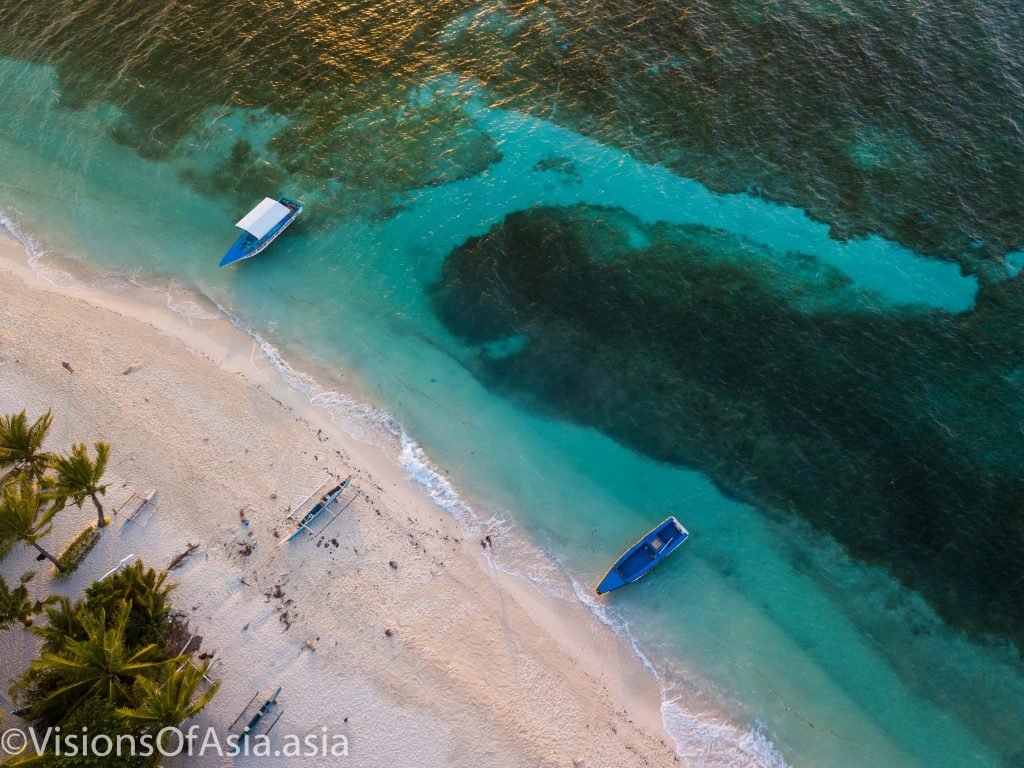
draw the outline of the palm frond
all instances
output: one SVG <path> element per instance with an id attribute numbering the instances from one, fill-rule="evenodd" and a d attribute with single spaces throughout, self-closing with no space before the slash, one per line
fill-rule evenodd
<path id="1" fill-rule="evenodd" d="M 219 689 L 219 681 L 212 684 L 204 691 L 200 692 L 203 680 L 209 668 L 206 664 L 198 668 L 188 658 L 179 664 L 180 658 L 166 663 L 157 679 L 137 678 L 135 695 L 140 704 L 134 707 L 121 708 L 117 711 L 126 720 L 163 726 L 175 726 L 199 713 L 212 699 Z"/>
<path id="2" fill-rule="evenodd" d="M 37 703 L 40 708 L 73 707 L 88 695 L 101 695 L 115 706 L 129 701 L 128 692 L 137 676 L 156 673 L 164 662 L 159 648 L 155 644 L 136 649 L 129 648 L 125 634 L 130 608 L 123 600 L 118 604 L 109 620 L 104 608 L 92 613 L 84 611 L 79 618 L 85 638 L 68 640 L 59 652 L 45 652 L 31 664 L 32 670 L 52 675 L 60 685 Z"/>
<path id="3" fill-rule="evenodd" d="M 43 638 L 43 650 L 50 652 L 59 652 L 69 640 L 80 640 L 85 638 L 85 632 L 80 621 L 84 605 L 79 602 L 73 603 L 67 598 L 62 595 L 54 598 L 53 604 L 44 607 L 43 613 L 46 618 L 46 625 L 39 627 L 33 627 L 31 631 L 35 634 Z"/>
<path id="4" fill-rule="evenodd" d="M 58 510 L 45 504 L 46 500 L 39 490 L 38 485 L 24 474 L 19 481 L 9 483 L 3 487 L 0 497 L 0 551 L 9 550 L 11 544 L 20 541 L 33 545 L 52 530 L 52 519 Z"/>
<path id="5" fill-rule="evenodd" d="M 18 473 L 24 471 L 32 478 L 39 479 L 53 459 L 53 455 L 42 450 L 42 444 L 53 421 L 52 411 L 48 410 L 29 427 L 27 420 L 26 413 L 23 409 L 20 413 L 0 417 L 0 468 L 12 468 L 0 479 L 2 483 Z"/>
<path id="6" fill-rule="evenodd" d="M 45 601 L 33 600 L 29 595 L 27 585 L 35 575 L 35 572 L 29 571 L 22 575 L 17 586 L 11 588 L 0 574 L 0 628 L 17 622 L 28 626 L 32 621 L 32 617 L 41 611 L 46 603 L 57 599 L 52 597 Z"/>
<path id="7" fill-rule="evenodd" d="M 109 444 L 97 440 L 94 444 L 96 459 L 90 458 L 87 447 L 84 443 L 75 443 L 67 454 L 55 457 L 50 463 L 56 474 L 47 484 L 47 496 L 55 501 L 55 505 L 63 505 L 70 501 L 80 508 L 87 497 L 91 498 L 97 508 L 99 519 L 98 527 L 104 527 L 103 511 L 98 496 L 105 495 L 108 485 L 101 483 L 109 457 Z"/>

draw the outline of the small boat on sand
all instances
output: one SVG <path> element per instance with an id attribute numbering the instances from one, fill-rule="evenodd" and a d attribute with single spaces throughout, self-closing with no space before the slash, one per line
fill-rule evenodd
<path id="1" fill-rule="evenodd" d="M 277 705 L 277 700 L 284 688 L 278 687 L 272 696 L 259 707 L 238 734 L 240 742 L 246 740 L 267 717 L 273 708 Z M 230 732 L 246 713 L 259 694 L 258 690 L 246 705 L 242 712 L 228 728 Z M 267 737 L 284 712 L 280 712 L 267 729 L 262 735 Z"/>
<path id="2" fill-rule="evenodd" d="M 687 539 L 688 531 L 671 515 L 624 553 L 616 562 L 596 588 L 596 594 L 601 595 L 636 581 L 653 569 Z"/>
<path id="3" fill-rule="evenodd" d="M 320 515 L 326 509 L 343 494 L 346 488 L 350 485 L 352 477 L 350 476 L 342 482 L 334 486 L 321 495 L 313 507 L 299 516 L 298 512 L 312 497 L 307 498 L 304 502 L 297 506 L 295 511 L 288 518 L 297 520 L 297 529 L 285 540 L 285 544 L 291 541 L 304 531 L 314 534 L 310 526 Z"/>
<path id="4" fill-rule="evenodd" d="M 219 263 L 221 267 L 253 257 L 267 248 L 301 213 L 303 209 L 301 204 L 286 197 L 282 197 L 277 200 L 266 198 L 234 225 L 243 231 Z"/>

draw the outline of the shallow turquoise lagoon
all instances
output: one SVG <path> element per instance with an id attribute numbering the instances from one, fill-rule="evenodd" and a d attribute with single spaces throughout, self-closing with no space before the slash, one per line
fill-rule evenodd
<path id="1" fill-rule="evenodd" d="M 794 519 L 766 514 L 723 496 L 701 473 L 648 460 L 600 434 L 520 407 L 488 390 L 466 370 L 470 350 L 449 334 L 433 312 L 428 294 L 449 251 L 501 221 L 506 214 L 539 205 L 589 204 L 624 208 L 643 221 L 700 224 L 742 237 L 792 269 L 839 274 L 858 305 L 880 313 L 907 304 L 959 313 L 972 307 L 978 285 L 952 264 L 922 257 L 877 235 L 842 243 L 802 211 L 743 194 L 724 195 L 547 121 L 486 104 L 486 91 L 473 81 L 444 78 L 426 81 L 410 100 L 453 99 L 500 153 L 500 158 L 469 178 L 415 189 L 387 217 L 339 216 L 332 186 L 303 177 L 289 190 L 252 189 L 251 199 L 286 192 L 302 198 L 308 212 L 267 254 L 230 270 L 215 266 L 232 239 L 231 223 L 243 213 L 231 199 L 201 194 L 181 174 L 223 151 L 225 138 L 245 137 L 258 150 L 286 119 L 259 111 L 212 114 L 179 153 L 149 161 L 109 136 L 120 115 L 115 107 L 63 108 L 52 69 L 7 60 L 0 69 L 5 118 L 0 128 L 0 207 L 9 226 L 41 256 L 37 268 L 56 279 L 44 251 L 75 257 L 142 284 L 167 287 L 169 303 L 185 313 L 210 310 L 188 298 L 198 290 L 260 339 L 286 377 L 361 439 L 381 445 L 465 524 L 496 535 L 495 566 L 520 574 L 558 600 L 583 600 L 634 643 L 664 685 L 664 718 L 681 754 L 705 766 L 1011 766 L 1023 751 L 1024 681 L 1015 649 L 1004 643 L 981 644 L 944 625 L 922 600 L 879 570 L 850 560 L 832 540 Z M 668 514 L 679 516 L 693 536 L 669 562 L 639 585 L 600 601 L 590 590 L 622 547 Z M 338 392 L 318 380 L 318 371 L 347 383 Z M 794 263 L 791 251 L 811 257 Z"/>

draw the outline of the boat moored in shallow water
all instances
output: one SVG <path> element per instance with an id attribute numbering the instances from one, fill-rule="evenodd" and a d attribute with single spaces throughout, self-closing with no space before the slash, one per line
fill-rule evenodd
<path id="1" fill-rule="evenodd" d="M 638 580 L 659 564 L 688 538 L 688 532 L 674 517 L 670 516 L 630 548 L 619 558 L 596 588 L 596 593 L 601 595 Z"/>
<path id="2" fill-rule="evenodd" d="M 221 267 L 253 257 L 267 248 L 301 213 L 303 209 L 301 204 L 286 197 L 282 197 L 277 200 L 266 198 L 235 225 L 244 231 L 237 239 L 220 262 Z"/>

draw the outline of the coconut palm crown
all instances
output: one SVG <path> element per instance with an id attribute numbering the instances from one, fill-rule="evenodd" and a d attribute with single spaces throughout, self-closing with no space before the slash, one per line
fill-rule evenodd
<path id="1" fill-rule="evenodd" d="M 132 684 L 138 676 L 157 672 L 164 661 L 161 649 L 155 643 L 134 649 L 127 644 L 125 633 L 130 609 L 127 603 L 120 602 L 108 623 L 106 610 L 101 609 L 95 613 L 83 613 L 79 619 L 85 635 L 84 639 L 68 641 L 59 653 L 45 652 L 32 663 L 31 670 L 53 676 L 58 682 L 58 686 L 42 699 L 33 703 L 33 715 L 46 717 L 48 713 L 69 711 L 88 697 L 97 695 L 114 704 L 132 702 Z M 171 660 L 180 663 L 181 657 Z"/>
<path id="2" fill-rule="evenodd" d="M 69 640 L 81 640 L 86 637 L 80 620 L 84 611 L 82 602 L 72 603 L 66 596 L 55 596 L 51 603 L 45 606 L 42 612 L 45 619 L 45 624 L 32 627 L 31 632 L 41 637 L 43 641 L 42 650 L 49 652 L 59 652 Z"/>
<path id="3" fill-rule="evenodd" d="M 56 476 L 48 482 L 48 494 L 60 506 L 70 501 L 80 508 L 86 498 L 90 498 L 96 507 L 98 516 L 97 526 L 101 528 L 106 525 L 103 508 L 98 496 L 106 493 L 107 485 L 101 483 L 109 455 L 110 444 L 98 441 L 93 444 L 96 451 L 95 461 L 90 458 L 85 443 L 74 444 L 70 452 L 52 459 L 51 464 Z"/>
<path id="4" fill-rule="evenodd" d="M 44 607 L 51 604 L 58 599 L 53 595 L 43 600 L 34 600 L 30 597 L 27 585 L 35 576 L 35 572 L 29 571 L 22 575 L 19 580 L 18 586 L 11 588 L 0 574 L 0 628 L 19 622 L 27 627 L 32 624 L 34 616 L 42 611 Z"/>
<path id="5" fill-rule="evenodd" d="M 46 505 L 46 500 L 40 492 L 36 484 L 26 475 L 22 475 L 19 480 L 7 483 L 2 489 L 0 496 L 0 558 L 6 556 L 16 544 L 20 542 L 33 547 L 60 570 L 64 570 L 62 564 L 50 553 L 39 544 L 38 540 L 47 535 L 52 529 L 52 519 L 60 507 L 56 505 Z"/>
<path id="6" fill-rule="evenodd" d="M 201 684 L 208 669 L 207 664 L 197 668 L 190 660 L 181 665 L 168 664 L 164 666 L 159 677 L 155 679 L 140 676 L 136 679 L 135 696 L 140 703 L 135 707 L 117 709 L 118 714 L 130 722 L 154 725 L 161 728 L 176 726 L 199 713 L 213 698 L 220 686 L 220 681 L 215 682 L 200 693 Z"/>
<path id="7" fill-rule="evenodd" d="M 0 485 L 19 472 L 26 472 L 32 479 L 39 480 L 54 458 L 53 454 L 43 451 L 41 446 L 53 421 L 52 411 L 48 410 L 29 427 L 27 420 L 26 413 L 23 409 L 20 413 L 0 416 L 0 469 L 7 469 L 6 473 L 0 476 Z"/>

